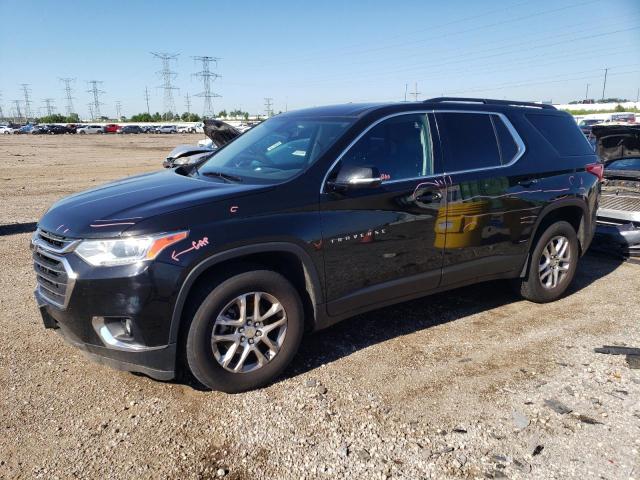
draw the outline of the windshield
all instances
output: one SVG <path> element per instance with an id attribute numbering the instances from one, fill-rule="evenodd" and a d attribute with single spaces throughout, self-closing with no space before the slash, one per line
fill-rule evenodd
<path id="1" fill-rule="evenodd" d="M 593 119 L 585 119 L 587 120 L 582 120 L 579 124 L 579 126 L 589 126 L 594 125 L 600 122 L 601 122 L 601 120 Z"/>
<path id="2" fill-rule="evenodd" d="M 352 123 L 351 119 L 337 119 L 325 118 L 305 119 L 285 116 L 271 118 L 239 136 L 214 155 L 198 169 L 198 174 L 210 176 L 221 173 L 238 177 L 244 182 L 265 184 L 275 183 L 292 177 L 310 166 L 341 136 Z"/>

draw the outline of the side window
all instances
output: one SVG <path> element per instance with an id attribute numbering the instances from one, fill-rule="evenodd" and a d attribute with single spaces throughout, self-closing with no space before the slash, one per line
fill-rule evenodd
<path id="1" fill-rule="evenodd" d="M 502 119 L 497 115 L 491 115 L 495 130 L 496 136 L 498 140 L 499 150 L 500 150 L 501 162 L 504 165 L 508 164 L 514 159 L 518 152 L 518 146 L 515 141 L 513 136 L 510 132 Z"/>
<path id="2" fill-rule="evenodd" d="M 389 181 L 407 179 L 431 175 L 433 174 L 433 162 L 432 143 L 428 118 L 427 114 L 406 114 L 393 117 L 383 121 L 364 134 L 343 156 L 340 163 L 340 168 L 351 167 L 374 167 L 378 169 L 383 180 Z"/>
<path id="3" fill-rule="evenodd" d="M 445 171 L 452 172 L 500 166 L 502 163 L 491 114 L 448 112 L 435 114 L 437 121 L 442 143 Z"/>
<path id="4" fill-rule="evenodd" d="M 545 138 L 559 154 L 565 156 L 588 155 L 593 153 L 589 147 L 589 143 L 585 141 L 585 137 L 569 115 L 547 114 L 527 114 L 526 117 L 533 125 Z"/>

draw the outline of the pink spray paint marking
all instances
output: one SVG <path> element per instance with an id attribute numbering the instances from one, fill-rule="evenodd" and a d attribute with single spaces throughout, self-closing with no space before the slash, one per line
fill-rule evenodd
<path id="1" fill-rule="evenodd" d="M 178 262 L 180 256 L 186 253 L 194 250 L 198 250 L 203 247 L 209 245 L 208 237 L 204 237 L 201 239 L 196 241 L 192 241 L 192 246 L 189 248 L 179 252 L 173 251 L 171 257 L 174 261 Z"/>

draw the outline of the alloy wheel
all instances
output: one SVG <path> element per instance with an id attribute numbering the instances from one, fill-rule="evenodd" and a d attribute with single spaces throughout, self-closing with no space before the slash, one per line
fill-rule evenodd
<path id="1" fill-rule="evenodd" d="M 234 373 L 246 373 L 254 371 L 269 363 L 278 353 L 284 341 L 287 330 L 287 318 L 285 310 L 276 297 L 265 292 L 250 292 L 238 296 L 228 303 L 217 316 L 213 328 L 211 338 L 211 344 L 214 356 L 217 361 L 224 369 Z"/>
<path id="2" fill-rule="evenodd" d="M 539 269 L 539 276 L 541 283 L 544 288 L 551 289 L 556 288 L 563 280 L 567 275 L 571 266 L 571 250 L 569 241 L 565 236 L 560 235 L 552 237 L 543 250 L 540 258 Z"/>

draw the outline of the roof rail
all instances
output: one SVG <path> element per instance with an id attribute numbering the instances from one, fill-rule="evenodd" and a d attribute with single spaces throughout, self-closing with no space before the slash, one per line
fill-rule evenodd
<path id="1" fill-rule="evenodd" d="M 424 103 L 478 103 L 491 105 L 519 106 L 553 110 L 557 109 L 552 105 L 539 103 L 519 101 L 489 99 L 477 98 L 455 97 L 436 97 L 424 101 Z"/>

